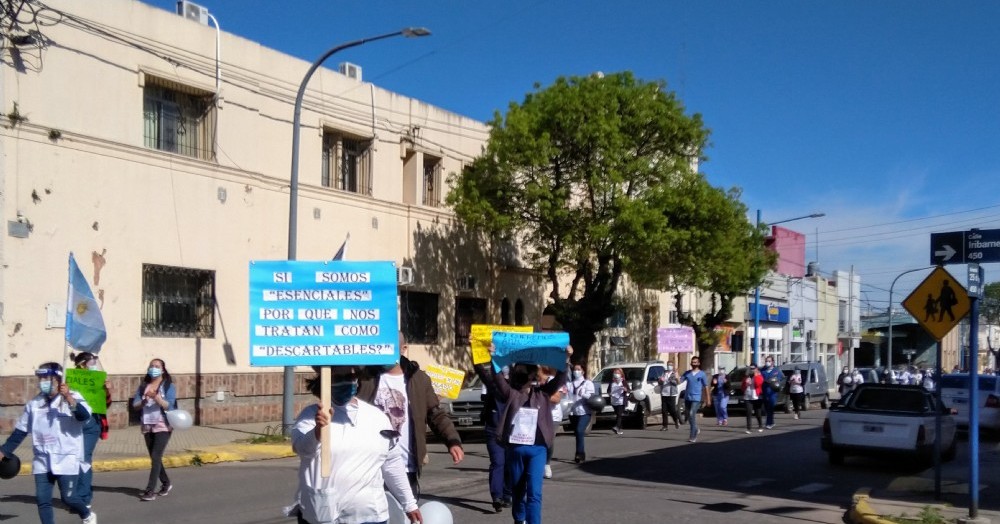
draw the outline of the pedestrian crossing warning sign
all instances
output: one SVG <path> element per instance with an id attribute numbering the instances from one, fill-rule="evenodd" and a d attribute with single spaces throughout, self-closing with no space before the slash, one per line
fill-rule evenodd
<path id="1" fill-rule="evenodd" d="M 969 297 L 964 287 L 946 270 L 939 265 L 902 303 L 903 307 L 936 339 L 940 341 L 947 334 L 968 314 L 971 306 Z"/>

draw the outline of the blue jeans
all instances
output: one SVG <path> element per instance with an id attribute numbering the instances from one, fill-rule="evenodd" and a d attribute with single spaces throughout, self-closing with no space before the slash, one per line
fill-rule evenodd
<path id="1" fill-rule="evenodd" d="M 765 392 L 763 400 L 763 404 L 766 417 L 766 425 L 770 426 L 774 425 L 774 416 L 777 399 L 777 394 L 772 392 Z"/>
<path id="2" fill-rule="evenodd" d="M 728 420 L 728 402 L 729 398 L 728 395 L 713 395 L 713 401 L 715 408 L 717 420 L 721 422 Z"/>
<path id="3" fill-rule="evenodd" d="M 486 427 L 486 444 L 490 462 L 489 469 L 489 482 L 490 492 L 492 500 L 510 500 L 512 497 L 512 491 L 509 476 L 506 474 L 505 463 L 506 448 L 497 441 L 497 433 L 495 428 Z"/>
<path id="4" fill-rule="evenodd" d="M 512 516 L 514 521 L 524 521 L 528 524 L 541 524 L 542 496 L 542 485 L 547 449 L 545 445 L 517 445 L 511 444 L 509 448 L 507 467 L 511 475 L 513 490 Z"/>
<path id="5" fill-rule="evenodd" d="M 90 511 L 82 501 L 77 491 L 77 475 L 54 475 L 50 473 L 34 474 L 36 490 L 36 501 L 39 517 L 42 524 L 55 524 L 54 515 L 52 504 L 53 485 L 58 482 L 62 502 L 70 507 L 71 511 L 77 514 L 83 519 L 89 517 Z"/>
<path id="6" fill-rule="evenodd" d="M 685 407 L 690 429 L 689 438 L 693 439 L 697 437 L 699 430 L 697 426 L 697 421 L 702 402 L 699 400 L 695 401 L 685 400 Z"/>
<path id="7" fill-rule="evenodd" d="M 94 415 L 86 422 L 83 429 L 84 447 L 84 460 L 88 465 L 92 465 L 93 452 L 100 437 L 101 431 L 101 425 Z M 85 505 L 91 505 L 93 496 L 92 490 L 93 468 L 91 467 L 85 472 L 81 470 L 78 481 L 78 486 L 77 490 L 80 498 Z"/>
<path id="8" fill-rule="evenodd" d="M 574 431 L 576 447 L 576 455 L 580 456 L 585 455 L 585 438 L 587 426 L 589 425 L 592 416 L 590 413 L 585 415 L 570 415 L 571 425 Z"/>

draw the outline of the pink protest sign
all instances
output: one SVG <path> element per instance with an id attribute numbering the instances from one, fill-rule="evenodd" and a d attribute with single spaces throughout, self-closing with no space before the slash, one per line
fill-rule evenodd
<path id="1" fill-rule="evenodd" d="M 658 353 L 690 353 L 694 351 L 695 347 L 695 336 L 693 328 L 688 326 L 675 325 L 677 326 L 662 327 L 657 329 L 657 343 Z"/>

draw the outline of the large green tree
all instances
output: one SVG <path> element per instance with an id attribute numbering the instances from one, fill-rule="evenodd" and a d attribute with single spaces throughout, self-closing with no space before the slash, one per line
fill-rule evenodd
<path id="1" fill-rule="evenodd" d="M 455 178 L 448 199 L 462 222 L 493 240 L 501 239 L 517 246 L 527 261 L 547 277 L 556 320 L 568 331 L 578 360 L 585 360 L 596 335 L 617 307 L 616 293 L 625 274 L 639 286 L 675 290 L 694 285 L 719 295 L 731 310 L 731 295 L 751 288 L 763 277 L 768 261 L 759 231 L 749 224 L 738 192 L 714 188 L 694 167 L 702 160 L 708 134 L 699 115 L 687 115 L 677 97 L 660 82 L 644 82 L 627 73 L 560 78 L 550 87 L 540 88 L 492 119 L 489 139 L 482 155 Z M 689 315 L 692 325 L 702 321 Z"/>

